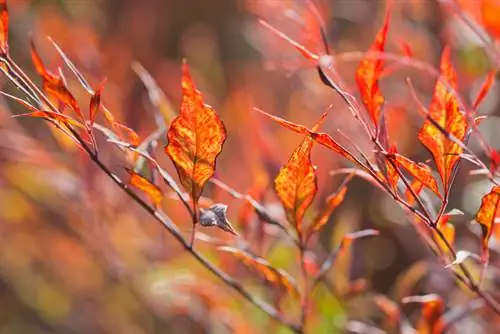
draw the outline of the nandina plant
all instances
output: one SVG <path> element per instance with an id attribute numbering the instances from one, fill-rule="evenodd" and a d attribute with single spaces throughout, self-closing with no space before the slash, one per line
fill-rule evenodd
<path id="1" fill-rule="evenodd" d="M 500 214 L 499 153 L 482 137 L 477 125 L 488 120 L 477 111 L 493 85 L 496 73 L 493 68 L 471 102 L 459 94 L 459 77 L 452 61 L 453 48 L 444 45 L 437 68 L 414 58 L 410 44 L 404 44 L 403 53 L 388 52 L 386 46 L 391 25 L 391 3 L 387 8 L 385 19 L 367 52 L 332 53 L 320 12 L 311 1 L 298 1 L 293 8 L 276 1 L 249 2 L 248 6 L 260 28 L 260 38 L 285 42 L 303 59 L 295 67 L 315 68 L 317 80 L 339 97 L 343 105 L 333 104 L 307 126 L 270 114 L 256 106 L 252 111 L 300 136 L 301 141 L 274 176 L 272 187 L 283 208 L 278 215 L 263 202 L 267 186 L 259 183 L 247 194 L 234 189 L 222 181 L 225 175 L 216 175 L 218 157 L 223 153 L 228 134 L 224 120 L 197 89 L 186 58 L 181 63 L 181 103 L 174 117 L 160 112 L 160 118 L 166 122 L 143 138 L 132 128 L 122 124 L 102 101 L 106 88 L 106 79 L 93 86 L 54 40 L 50 41 L 67 68 L 75 77 L 88 96 L 86 105 L 79 102 L 59 67 L 58 72 L 49 70 L 31 40 L 31 56 L 36 73 L 41 80 L 41 89 L 9 54 L 9 19 L 7 4 L 4 0 L 0 2 L 0 59 L 5 76 L 20 91 L 17 96 L 2 93 L 28 110 L 14 117 L 38 117 L 64 135 L 107 177 L 149 216 L 145 224 L 160 224 L 183 248 L 189 255 L 218 279 L 224 289 L 230 289 L 283 327 L 297 333 L 312 332 L 325 328 L 362 333 L 397 332 L 441 333 L 450 330 L 461 319 L 480 310 L 485 318 L 497 322 L 500 316 L 500 305 L 492 288 L 495 273 L 491 266 L 490 246 Z M 366 180 L 401 208 L 413 228 L 412 232 L 430 251 L 431 256 L 455 281 L 459 302 L 428 291 L 400 296 L 399 300 L 371 291 L 366 281 L 361 279 L 352 280 L 348 273 L 335 267 L 344 258 L 354 240 L 381 235 L 377 228 L 348 231 L 331 250 L 319 253 L 322 246 L 318 236 L 329 222 L 331 216 L 344 201 L 350 182 L 355 176 Z M 430 104 L 422 102 L 410 79 L 404 81 L 423 120 L 419 132 L 412 134 L 429 153 L 429 160 L 419 161 L 400 152 L 388 129 L 390 96 L 385 96 L 381 82 L 402 68 L 414 68 L 435 81 Z M 491 184 L 491 190 L 484 195 L 473 221 L 480 227 L 480 253 L 455 247 L 455 228 L 449 219 L 464 212 L 449 206 L 450 196 L 461 164 L 472 164 Z M 322 322 L 326 317 L 318 301 L 326 290 L 337 304 L 359 297 L 376 306 L 384 316 L 374 311 L 364 319 L 351 318 L 347 311 L 347 321 L 327 327 Z M 331 172 L 343 178 L 337 188 L 312 210 L 320 185 L 311 152 L 318 145 L 344 160 L 345 165 Z M 203 196 L 208 184 L 244 202 L 242 217 L 257 214 L 261 237 L 250 239 L 243 226 L 229 223 L 227 205 Z M 327 122 L 335 125 L 335 110 L 346 107 L 371 149 L 360 148 L 355 139 L 340 131 L 342 141 L 332 134 L 320 131 Z M 173 197 L 182 204 L 189 217 L 189 232 L 185 234 L 186 222 L 172 220 L 165 210 L 165 200 Z M 278 242 L 291 244 L 286 257 L 293 259 L 287 268 L 278 267 L 266 258 Z M 494 1 L 482 0 L 484 28 L 493 38 L 498 37 L 498 26 L 489 14 Z M 134 67 L 144 82 L 154 103 L 165 97 L 144 69 L 138 65 Z M 350 86 L 337 67 L 338 60 L 359 62 L 353 77 L 355 85 Z M 117 167 L 105 161 L 101 155 L 112 147 L 119 149 L 126 166 Z M 187 290 L 198 295 L 215 309 L 231 308 L 217 303 L 217 297 L 188 284 Z M 481 35 L 489 51 L 495 69 L 499 63 L 500 54 L 495 43 Z M 227 323 L 233 331 L 264 330 L 241 315 L 241 322 L 247 321 L 248 328 L 240 327 L 236 321 Z M 468 146 L 470 137 L 478 137 L 486 160 Z M 421 304 L 418 318 L 408 318 L 407 303 Z M 228 235 L 219 241 L 207 235 L 208 228 L 218 228 Z M 158 155 L 168 157 L 177 173 L 176 177 L 168 172 Z M 246 282 L 245 276 L 258 278 L 265 292 L 259 291 Z M 453 10 L 468 24 L 472 24 L 458 4 Z M 296 37 L 283 32 L 290 26 L 298 26 Z M 213 250 L 225 261 L 212 261 Z M 342 275 L 345 284 L 338 284 L 336 278 Z M 332 302 L 325 307 L 338 307 Z M 278 16 L 286 19 L 273 21 Z M 246 269 L 235 267 L 239 263 Z"/>

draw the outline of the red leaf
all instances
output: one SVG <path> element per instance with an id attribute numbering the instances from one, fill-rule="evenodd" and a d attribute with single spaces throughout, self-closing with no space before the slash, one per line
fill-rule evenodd
<path id="1" fill-rule="evenodd" d="M 382 59 L 375 58 L 369 54 L 367 54 L 357 68 L 355 77 L 361 96 L 363 102 L 375 126 L 377 127 L 384 99 L 379 87 L 378 80 L 382 73 L 384 63 Z M 388 30 L 390 18 L 390 10 L 386 16 L 384 23 L 381 29 L 377 34 L 375 40 L 368 53 L 376 53 L 384 52 L 386 38 Z"/>
<path id="2" fill-rule="evenodd" d="M 490 90 L 495 80 L 496 75 L 496 71 L 491 71 L 488 75 L 486 79 L 483 83 L 473 103 L 472 108 L 473 111 L 476 111 L 479 106 L 482 102 Z"/>
<path id="3" fill-rule="evenodd" d="M 313 224 L 309 227 L 308 232 L 308 236 L 318 231 L 327 223 L 330 216 L 333 212 L 343 201 L 347 192 L 347 185 L 345 181 L 339 190 L 327 197 L 326 201 L 326 205 L 322 211 L 314 220 Z"/>
<path id="4" fill-rule="evenodd" d="M 450 50 L 447 46 L 442 53 L 440 69 L 441 69 L 441 75 L 435 86 L 433 99 L 430 107 L 428 116 L 443 129 L 446 131 L 447 135 L 443 133 L 433 124 L 431 120 L 427 119 L 418 134 L 419 139 L 422 143 L 432 154 L 442 181 L 445 193 L 445 198 L 448 194 L 450 185 L 450 178 L 463 150 L 458 144 L 449 139 L 448 135 L 452 135 L 460 141 L 464 141 L 467 125 L 464 114 L 459 109 L 459 104 L 454 92 L 450 90 L 444 82 L 447 82 L 452 89 L 456 91 L 457 84 L 456 73 L 450 62 Z"/>
<path id="5" fill-rule="evenodd" d="M 486 30 L 495 38 L 500 38 L 500 22 L 497 20 L 500 15 L 500 1 L 496 0 L 481 0 L 480 7 L 481 16 L 482 22 Z"/>
<path id="6" fill-rule="evenodd" d="M 90 126 L 91 128 L 94 123 L 101 104 L 101 95 L 104 83 L 105 83 L 106 79 L 105 79 L 95 91 L 93 95 L 91 97 L 89 109 L 89 119 Z"/>
<path id="7" fill-rule="evenodd" d="M 9 50 L 8 40 L 9 28 L 9 17 L 7 5 L 7 1 L 5 0 L 0 0 L 0 53 L 4 56 L 8 54 Z"/>
<path id="8" fill-rule="evenodd" d="M 441 297 L 435 294 L 428 294 L 430 295 L 416 296 L 411 296 L 403 298 L 403 303 L 418 303 L 422 304 L 422 312 L 420 320 L 417 326 L 417 332 L 424 334 L 437 334 L 442 333 L 443 328 L 443 324 L 442 317 L 445 310 L 445 306 L 443 301 Z"/>
<path id="9" fill-rule="evenodd" d="M 483 263 L 487 263 L 489 259 L 489 248 L 488 246 L 489 240 L 492 234 L 495 221 L 500 215 L 500 186 L 494 186 L 488 194 L 484 196 L 482 200 L 481 205 L 476 215 L 475 219 L 480 225 L 482 229 L 482 251 L 481 258 Z"/>
<path id="10" fill-rule="evenodd" d="M 216 158 L 220 153 L 227 136 L 226 130 L 221 120 L 212 107 L 204 104 L 201 93 L 195 87 L 189 72 L 188 64 L 183 63 L 182 68 L 182 101 L 180 113 L 173 121 L 167 133 L 168 141 L 165 151 L 173 162 L 177 170 L 181 182 L 185 189 L 191 195 L 194 202 L 198 201 L 206 181 L 213 176 L 216 166 Z"/>

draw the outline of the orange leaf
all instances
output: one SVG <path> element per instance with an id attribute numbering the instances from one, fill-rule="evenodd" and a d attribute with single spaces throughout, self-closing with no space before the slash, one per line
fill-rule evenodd
<path id="1" fill-rule="evenodd" d="M 379 87 L 378 80 L 382 73 L 384 63 L 382 59 L 375 58 L 368 53 L 357 68 L 355 77 L 362 100 L 375 126 L 378 126 L 379 119 L 384 99 Z M 390 10 L 386 16 L 383 26 L 376 36 L 375 41 L 368 52 L 375 53 L 384 52 L 386 38 L 388 30 L 390 18 Z"/>
<path id="2" fill-rule="evenodd" d="M 160 205 L 164 197 L 163 193 L 159 187 L 153 184 L 148 180 L 130 169 L 126 169 L 130 176 L 129 184 L 139 189 L 145 193 L 157 208 Z"/>
<path id="3" fill-rule="evenodd" d="M 327 197 L 326 201 L 326 205 L 322 212 L 316 217 L 313 223 L 309 228 L 308 233 L 310 235 L 318 231 L 327 223 L 330 216 L 333 212 L 343 201 L 347 192 L 347 186 L 345 183 L 338 191 L 334 193 Z"/>
<path id="4" fill-rule="evenodd" d="M 375 304 L 387 315 L 386 321 L 388 326 L 393 327 L 397 326 L 400 320 L 401 313 L 397 304 L 393 301 L 383 295 L 378 295 L 374 297 Z"/>
<path id="5" fill-rule="evenodd" d="M 307 136 L 299 147 L 294 151 L 286 164 L 281 169 L 275 180 L 275 188 L 285 210 L 287 219 L 296 229 L 300 236 L 302 233 L 302 219 L 306 210 L 310 205 L 317 191 L 317 180 L 315 172 L 315 168 L 312 164 L 310 157 L 311 150 L 313 142 L 311 138 Z"/>
<path id="6" fill-rule="evenodd" d="M 448 245 L 452 246 L 454 245 L 455 237 L 455 226 L 447 222 L 449 221 L 449 215 L 443 215 L 439 220 L 437 224 L 437 226 L 438 230 L 442 232 L 442 233 L 445 238 Z M 449 253 L 450 251 L 447 246 L 444 240 L 443 240 L 436 234 L 435 238 L 436 236 L 437 243 L 440 249 L 444 251 L 445 253 Z"/>
<path id="7" fill-rule="evenodd" d="M 500 0 L 481 0 L 481 5 L 480 9 L 482 22 L 486 30 L 495 38 L 500 38 L 500 22 L 497 20 L 500 15 Z"/>
<path id="8" fill-rule="evenodd" d="M 9 51 L 8 39 L 9 27 L 9 16 L 8 11 L 7 4 L 6 0 L 0 0 L 0 53 L 3 55 L 7 55 Z"/>
<path id="9" fill-rule="evenodd" d="M 343 147 L 335 141 L 332 137 L 325 133 L 319 133 L 308 129 L 307 127 L 285 120 L 284 119 L 270 114 L 257 108 L 253 108 L 284 127 L 297 133 L 303 135 L 307 134 L 313 138 L 316 142 L 326 147 L 335 152 L 340 154 L 352 162 L 351 154 Z"/>
<path id="10" fill-rule="evenodd" d="M 48 94 L 66 105 L 70 106 L 81 119 L 84 120 L 84 117 L 78 105 L 76 100 L 66 86 L 63 78 L 48 71 L 45 67 L 37 51 L 33 40 L 31 40 L 31 54 L 33 63 L 38 74 L 42 77 L 43 83 L 43 88 Z"/>
<path id="11" fill-rule="evenodd" d="M 275 268 L 267 261 L 262 258 L 240 249 L 227 246 L 223 246 L 218 248 L 223 251 L 228 252 L 239 259 L 243 264 L 252 269 L 268 282 L 276 286 L 285 288 L 294 298 L 298 298 L 299 294 L 296 284 L 290 275 L 281 269 Z"/>
<path id="12" fill-rule="evenodd" d="M 415 179 L 410 183 L 410 187 L 417 196 L 419 195 L 423 188 L 424 184 L 417 179 Z M 413 205 L 416 201 L 412 193 L 409 189 L 406 189 L 405 194 L 408 204 Z"/>
<path id="13" fill-rule="evenodd" d="M 492 190 L 487 194 L 483 197 L 480 208 L 476 214 L 475 220 L 481 225 L 482 231 L 482 251 L 481 258 L 483 263 L 487 263 L 489 258 L 489 248 L 488 246 L 489 240 L 492 234 L 495 221 L 500 215 L 500 186 L 494 186 Z"/>
<path id="14" fill-rule="evenodd" d="M 396 163 L 407 171 L 416 179 L 431 190 L 440 198 L 441 198 L 436 180 L 435 179 L 427 165 L 423 164 L 418 164 L 410 159 L 406 157 L 396 153 L 391 156 Z"/>
<path id="15" fill-rule="evenodd" d="M 465 116 L 459 109 L 459 104 L 457 99 L 453 92 L 449 89 L 445 82 L 455 91 L 457 87 L 456 73 L 450 62 L 450 50 L 447 46 L 442 53 L 440 69 L 441 73 L 440 77 L 435 86 L 433 99 L 430 106 L 428 116 L 437 124 L 446 131 L 447 136 L 439 130 L 429 119 L 426 120 L 418 135 L 419 139 L 422 143 L 432 154 L 442 181 L 445 193 L 445 198 L 448 194 L 450 185 L 450 178 L 463 150 L 458 144 L 449 139 L 447 135 L 452 135 L 460 141 L 464 141 L 467 126 Z"/>
<path id="16" fill-rule="evenodd" d="M 394 167 L 391 161 L 385 160 L 385 164 L 384 165 L 382 161 L 380 164 L 382 167 L 382 169 L 385 165 L 386 173 L 386 178 L 389 184 L 394 191 L 395 189 L 396 191 L 399 178 L 399 175 L 397 171 Z M 395 154 L 396 152 L 396 148 L 392 145 L 388 152 L 390 154 Z M 377 157 L 379 156 L 378 154 Z"/>
<path id="17" fill-rule="evenodd" d="M 496 71 L 491 71 L 482 85 L 472 105 L 472 111 L 476 111 L 479 106 L 486 96 L 490 90 L 495 80 L 496 75 Z"/>
<path id="18" fill-rule="evenodd" d="M 167 133 L 168 143 L 164 150 L 173 162 L 177 170 L 181 182 L 185 189 L 191 195 L 194 202 L 198 200 L 206 181 L 213 176 L 216 166 L 216 158 L 220 153 L 227 136 L 225 127 L 213 108 L 203 103 L 201 94 L 195 87 L 189 72 L 188 65 L 183 62 L 182 69 L 183 73 L 182 80 L 182 100 L 180 113 L 173 121 Z"/>
<path id="19" fill-rule="evenodd" d="M 404 297 L 403 301 L 405 303 L 419 303 L 423 304 L 421 318 L 418 324 L 417 329 L 418 334 L 435 334 L 442 333 L 443 325 L 442 317 L 445 309 L 444 303 L 441 297 L 435 294 L 429 294 L 430 295 Z"/>

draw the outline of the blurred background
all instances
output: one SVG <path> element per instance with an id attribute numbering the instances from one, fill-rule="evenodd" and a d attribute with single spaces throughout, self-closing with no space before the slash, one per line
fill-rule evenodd
<path id="1" fill-rule="evenodd" d="M 291 46 L 256 24 L 255 13 L 316 52 L 325 52 L 313 22 L 305 21 L 310 30 L 298 29 L 291 18 L 309 19 L 304 1 L 170 0 L 10 0 L 10 28 L 11 56 L 39 83 L 30 60 L 29 39 L 31 35 L 47 67 L 55 72 L 59 65 L 83 110 L 88 110 L 89 97 L 67 69 L 47 37 L 57 42 L 94 87 L 108 77 L 102 99 L 119 121 L 135 130 L 144 139 L 157 128 L 157 111 L 137 73 L 140 63 L 165 94 L 163 105 L 168 123 L 180 106 L 180 66 L 182 57 L 187 58 L 197 87 L 203 92 L 205 101 L 216 108 L 228 131 L 228 139 L 218 160 L 217 177 L 240 192 L 251 194 L 279 216 L 282 212 L 271 182 L 302 138 L 280 127 L 253 110 L 253 106 L 310 127 L 329 106 L 333 107 L 323 129 L 344 144 L 346 140 L 336 129 L 340 129 L 370 155 L 371 147 L 341 100 L 319 80 L 317 73 Z M 88 157 L 40 119 L 12 119 L 10 115 L 27 112 L 3 98 L 0 103 L 0 334 L 35 333 L 287 333 L 285 329 L 242 300 L 189 257 L 167 233 L 89 162 Z M 438 293 L 451 305 L 460 305 L 474 297 L 456 284 L 419 239 L 404 212 L 386 196 L 365 181 L 354 178 L 342 205 L 336 210 L 310 252 L 312 264 L 321 263 L 345 233 L 370 227 L 382 231 L 379 237 L 360 240 L 328 275 L 339 295 L 322 285 L 316 295 L 310 323 L 311 333 L 342 333 L 347 319 L 357 319 L 379 325 L 384 317 L 367 295 L 380 292 L 399 303 L 405 295 Z M 469 105 L 492 66 L 482 39 L 456 15 L 456 7 L 436 1 L 394 1 L 387 46 L 388 51 L 413 57 L 437 68 L 443 47 L 450 44 L 463 98 Z M 337 69 L 349 88 L 355 93 L 354 72 L 361 57 L 355 52 L 368 50 L 386 14 L 386 2 L 373 0 L 315 1 L 325 22 L 327 38 Z M 415 136 L 424 122 L 404 80 L 409 77 L 423 102 L 429 104 L 436 78 L 423 71 L 391 63 L 392 69 L 382 82 L 391 139 L 400 152 L 421 162 L 431 158 Z M 248 207 L 211 185 L 203 192 L 208 201 L 227 203 L 229 219 L 254 251 L 296 278 L 300 276 L 294 244 L 262 222 Z M 456 230 L 456 248 L 479 252 L 478 231 L 470 223 L 489 185 L 482 176 L 468 175 L 473 166 L 462 163 L 448 207 L 462 210 L 465 215 L 450 219 Z M 232 257 L 222 254 L 210 243 L 199 241 L 198 249 L 256 294 L 279 303 L 291 317 L 299 313 L 285 297 L 273 295 L 258 279 L 242 269 Z M 343 159 L 322 147 L 314 146 L 313 161 L 318 167 L 319 191 L 309 215 L 320 209 L 326 197 L 336 190 L 342 179 L 329 173 L 346 165 Z M 499 150 L 498 90 L 495 85 L 478 112 L 491 116 L 479 126 L 488 143 Z M 474 333 L 495 331 L 491 313 L 479 310 L 470 314 L 453 332 Z M 128 163 L 119 151 L 100 137 L 100 158 L 119 175 L 127 178 L 122 167 Z M 191 227 L 190 219 L 173 196 L 167 196 L 162 207 L 187 236 Z M 472 22 L 481 20 L 478 0 L 458 3 Z M 207 235 L 230 245 L 239 242 L 232 237 L 211 229 L 200 230 Z M 164 138 L 155 155 L 172 176 L 177 174 L 163 151 Z M 366 292 L 350 294 L 351 282 L 364 278 Z M 406 305 L 401 307 L 413 322 L 419 316 L 419 307 Z M 2 91 L 20 94 L 2 77 Z M 477 142 L 471 137 L 470 147 L 480 153 Z M 497 288 L 495 280 L 487 280 L 487 288 Z M 493 269 L 498 263 L 498 256 L 492 254 Z"/>

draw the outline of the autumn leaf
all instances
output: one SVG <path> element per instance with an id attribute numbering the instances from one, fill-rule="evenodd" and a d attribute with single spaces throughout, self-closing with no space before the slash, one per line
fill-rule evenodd
<path id="1" fill-rule="evenodd" d="M 8 40 L 9 28 L 9 17 L 7 5 L 7 1 L 5 0 L 0 0 L 0 56 L 5 56 L 8 54 L 9 50 Z"/>
<path id="2" fill-rule="evenodd" d="M 299 294 L 296 284 L 290 275 L 281 269 L 273 267 L 269 262 L 262 258 L 240 249 L 227 246 L 223 246 L 218 249 L 230 253 L 237 258 L 248 267 L 252 269 L 262 277 L 266 281 L 275 286 L 282 287 L 295 298 L 298 298 Z"/>
<path id="3" fill-rule="evenodd" d="M 416 179 L 431 190 L 440 198 L 442 197 L 439 191 L 437 183 L 429 168 L 424 164 L 419 164 L 408 158 L 404 156 L 397 153 L 387 155 L 391 159 L 400 167 L 404 169 L 409 173 Z"/>
<path id="4" fill-rule="evenodd" d="M 487 31 L 495 38 L 500 38 L 500 24 L 498 20 L 500 13 L 500 1 L 496 0 L 480 0 L 480 8 L 482 23 Z"/>
<path id="5" fill-rule="evenodd" d="M 220 153 L 227 136 L 225 127 L 212 107 L 204 104 L 201 93 L 195 87 L 189 72 L 187 63 L 182 64 L 182 100 L 180 113 L 173 121 L 167 133 L 168 143 L 164 150 L 173 162 L 175 166 L 182 184 L 195 202 L 199 199 L 206 181 L 213 176 L 216 166 L 216 158 Z"/>
<path id="6" fill-rule="evenodd" d="M 376 162 L 385 169 L 386 176 L 384 176 L 393 190 L 397 190 L 397 187 L 399 179 L 399 174 L 397 170 L 393 164 L 394 162 L 389 161 L 388 159 L 383 159 L 379 159 L 384 161 Z M 392 145 L 388 151 L 388 156 L 390 156 L 396 153 L 396 148 Z M 379 156 L 381 155 L 377 155 L 377 159 Z"/>
<path id="7" fill-rule="evenodd" d="M 66 86 L 63 78 L 60 76 L 48 71 L 45 67 L 42 60 L 37 51 L 33 40 L 31 40 L 31 54 L 33 63 L 37 72 L 41 76 L 43 83 L 43 88 L 47 93 L 49 95 L 61 102 L 65 105 L 70 106 L 81 119 L 84 120 L 84 117 L 78 105 L 76 100 Z"/>
<path id="8" fill-rule="evenodd" d="M 383 295 L 375 295 L 374 300 L 375 304 L 385 313 L 386 317 L 386 322 L 388 327 L 396 327 L 400 321 L 401 313 L 397 304 L 393 301 Z"/>
<path id="9" fill-rule="evenodd" d="M 445 134 L 436 127 L 431 120 L 427 119 L 418 134 L 418 138 L 427 149 L 431 152 L 437 167 L 438 172 L 442 181 L 446 198 L 449 191 L 452 173 L 458 161 L 463 150 L 460 146 L 449 138 L 450 134 L 460 141 L 464 140 L 467 126 L 465 116 L 459 108 L 459 104 L 454 92 L 449 89 L 448 84 L 455 92 L 457 87 L 456 73 L 450 61 L 450 50 L 447 46 L 442 53 L 440 69 L 441 73 L 440 77 L 435 86 L 434 93 L 428 116 L 438 125 L 447 132 Z"/>
<path id="10" fill-rule="evenodd" d="M 410 185 L 411 190 L 408 187 L 405 191 L 405 196 L 407 200 L 408 204 L 412 205 L 415 204 L 416 200 L 411 191 L 412 190 L 414 194 L 418 196 L 422 190 L 424 186 L 422 182 L 421 182 L 417 179 L 413 179 Z"/>
<path id="11" fill-rule="evenodd" d="M 442 317 L 446 308 L 442 299 L 439 295 L 433 294 L 428 295 L 416 296 L 411 296 L 403 298 L 403 303 L 418 303 L 422 304 L 422 311 L 420 320 L 417 326 L 417 332 L 423 334 L 437 334 L 442 333 L 443 325 L 443 321 Z"/>
<path id="12" fill-rule="evenodd" d="M 314 220 L 313 224 L 309 227 L 307 235 L 309 236 L 318 231 L 327 223 L 329 218 L 333 212 L 343 201 L 347 192 L 347 184 L 348 180 L 346 180 L 337 191 L 326 198 L 326 204 L 324 209 L 320 213 Z"/>
<path id="13" fill-rule="evenodd" d="M 386 16 L 384 23 L 381 29 L 377 34 L 374 42 L 364 59 L 360 63 L 356 71 L 355 79 L 363 102 L 375 126 L 378 127 L 378 125 L 381 109 L 384 103 L 384 98 L 380 90 L 378 80 L 381 76 L 383 69 L 384 61 L 375 57 L 368 53 L 380 53 L 384 52 L 386 39 L 391 15 L 389 10 Z"/>
<path id="14" fill-rule="evenodd" d="M 91 97 L 89 109 L 89 119 L 90 127 L 92 127 L 94 123 L 99 110 L 101 106 L 101 95 L 106 79 L 99 85 L 99 86 L 92 95 Z"/>
<path id="15" fill-rule="evenodd" d="M 476 214 L 475 220 L 481 225 L 482 231 L 482 249 L 481 258 L 483 263 L 487 263 L 489 259 L 489 248 L 488 246 L 489 240 L 492 234 L 495 221 L 500 215 L 500 186 L 494 186 L 491 191 L 482 198 L 481 206 Z"/>
<path id="16" fill-rule="evenodd" d="M 444 240 L 439 236 L 437 232 L 435 232 L 435 238 L 437 242 L 439 248 L 446 253 L 451 252 L 448 246 L 453 246 L 455 239 L 455 228 L 453 224 L 449 223 L 449 215 L 444 215 L 438 220 L 436 228 L 442 233 L 442 236 L 446 239 Z"/>
<path id="17" fill-rule="evenodd" d="M 481 86 L 477 95 L 472 104 L 472 110 L 476 112 L 479 106 L 485 98 L 490 90 L 495 80 L 496 75 L 496 71 L 490 71 L 486 79 Z"/>
<path id="18" fill-rule="evenodd" d="M 158 207 L 161 203 L 164 197 L 163 193 L 159 187 L 153 184 L 148 180 L 142 176 L 138 174 L 132 170 L 127 168 L 126 170 L 130 176 L 129 183 L 131 185 L 144 192 L 155 206 Z"/>

